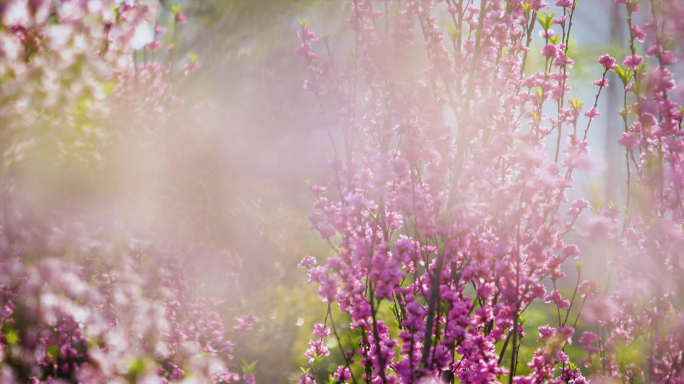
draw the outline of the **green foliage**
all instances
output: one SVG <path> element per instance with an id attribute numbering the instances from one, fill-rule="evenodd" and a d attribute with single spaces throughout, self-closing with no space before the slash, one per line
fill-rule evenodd
<path id="1" fill-rule="evenodd" d="M 3 335 L 6 342 L 9 346 L 12 346 L 16 344 L 19 340 L 19 335 L 17 331 L 9 324 L 5 323 L 2 328 Z"/>
<path id="2" fill-rule="evenodd" d="M 109 96 L 117 86 L 117 81 L 115 80 L 111 80 L 109 81 L 104 83 L 102 89 L 103 92 L 105 96 Z"/>
<path id="3" fill-rule="evenodd" d="M 52 360 L 59 358 L 61 354 L 58 346 L 54 344 L 49 344 L 47 347 L 47 352 L 51 359 L 54 359 Z"/>
<path id="4" fill-rule="evenodd" d="M 582 101 L 581 103 L 579 98 L 570 98 L 569 101 L 574 109 L 579 110 L 581 109 L 584 104 Z"/>
<path id="5" fill-rule="evenodd" d="M 626 67 L 623 68 L 623 67 L 618 64 L 615 64 L 614 69 L 619 78 L 622 82 L 625 87 L 629 81 L 633 78 L 634 74 L 634 72 L 630 69 Z"/>
<path id="6" fill-rule="evenodd" d="M 132 382 L 136 382 L 137 378 L 144 374 L 147 369 L 147 365 L 145 361 L 141 358 L 137 358 L 129 363 L 129 375 Z"/>
<path id="7" fill-rule="evenodd" d="M 540 103 L 542 102 L 543 98 L 543 92 L 541 88 L 537 87 L 535 87 L 535 91 L 537 96 L 537 102 Z"/>
<path id="8" fill-rule="evenodd" d="M 255 370 L 255 365 L 256 367 L 257 361 L 256 360 L 251 363 L 249 363 L 243 359 L 241 359 L 242 363 L 242 372 L 245 374 L 254 374 Z"/>
<path id="9" fill-rule="evenodd" d="M 528 14 L 529 14 L 532 8 L 532 3 L 523 3 L 521 4 L 523 8 L 527 15 Z"/>
<path id="10" fill-rule="evenodd" d="M 537 12 L 537 19 L 541 26 L 545 31 L 547 31 L 553 26 L 555 13 L 550 14 L 550 15 L 546 12 L 544 11 L 540 11 L 542 12 Z"/>
<path id="11" fill-rule="evenodd" d="M 644 362 L 646 358 L 645 355 L 649 352 L 644 351 L 646 342 L 643 338 L 638 338 L 631 343 L 623 342 L 615 348 L 619 351 L 615 354 L 615 360 L 622 372 L 626 371 L 630 365 L 634 365 L 641 366 Z"/>
<path id="12" fill-rule="evenodd" d="M 534 111 L 530 111 L 531 115 L 532 115 L 533 121 L 536 124 L 539 120 L 539 116 Z"/>

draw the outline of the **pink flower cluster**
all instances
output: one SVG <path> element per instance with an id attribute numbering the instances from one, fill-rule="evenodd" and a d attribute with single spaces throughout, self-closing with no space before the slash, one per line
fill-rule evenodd
<path id="1" fill-rule="evenodd" d="M 237 261 L 228 253 L 208 245 L 179 245 L 176 239 L 153 240 L 147 235 L 138 240 L 131 225 L 98 228 L 102 220 L 41 216 L 21 204 L 16 192 L 16 170 L 26 158 L 40 152 L 33 147 L 47 140 L 65 155 L 81 155 L 89 161 L 101 158 L 109 138 L 116 136 L 127 137 L 143 146 L 158 142 L 160 122 L 173 117 L 184 101 L 171 93 L 170 66 L 154 61 L 155 35 L 164 34 L 166 29 L 154 23 L 160 10 L 157 1 L 120 2 L 104 0 L 74 1 L 11 0 L 0 4 L 0 166 L 3 170 L 0 187 L 0 383 L 148 383 L 197 382 L 208 383 L 255 382 L 252 370 L 243 376 L 230 368 L 236 335 L 254 328 L 260 319 L 253 315 L 243 315 L 232 324 L 222 317 L 221 303 L 198 294 L 197 278 L 188 259 L 205 257 L 225 263 L 234 271 L 226 278 L 226 286 L 236 286 Z M 178 10 L 174 23 L 185 24 L 185 16 Z M 189 69 L 200 68 L 195 56 Z"/>
<path id="2" fill-rule="evenodd" d="M 167 31 L 164 27 L 155 24 L 161 6 L 154 0 L 131 2 L 113 2 L 108 0 L 66 1 L 38 0 L 34 1 L 10 0 L 0 4 L 0 107 L 0 140 L 3 144 L 2 166 L 7 167 L 27 160 L 31 149 L 44 144 L 51 150 L 69 154 L 78 153 L 86 162 L 98 162 L 102 154 L 92 150 L 91 142 L 104 143 L 112 134 L 101 121 L 84 121 L 83 115 L 89 117 L 96 116 L 101 120 L 116 116 L 114 112 L 122 105 L 116 102 L 126 99 L 125 112 L 147 117 L 141 125 L 146 131 L 153 121 L 157 126 L 160 119 L 180 101 L 170 94 L 168 80 L 171 66 L 155 63 L 155 51 L 161 43 L 156 38 Z M 186 72 L 200 68 L 196 57 L 184 66 Z M 179 10 L 175 26 L 184 22 L 185 17 Z M 107 98 L 114 91 L 115 101 Z"/>
<path id="3" fill-rule="evenodd" d="M 233 262 L 229 254 L 218 255 L 219 251 L 209 246 L 174 247 L 158 242 L 142 242 L 132 237 L 122 246 L 106 238 L 113 231 L 74 220 L 61 224 L 39 225 L 27 219 L 27 212 L 3 193 L 3 209 L 0 213 L 0 318 L 3 336 L 0 340 L 2 380 L 8 383 L 49 383 L 59 379 L 70 379 L 85 383 L 106 383 L 127 381 L 164 383 L 181 382 L 191 377 L 207 382 L 226 383 L 241 381 L 241 376 L 224 367 L 232 357 L 233 343 L 229 340 L 217 307 L 220 303 L 195 295 L 196 284 L 191 267 L 182 254 L 204 255 L 212 253 L 226 261 Z M 258 320 L 254 315 L 247 315 L 238 320 L 232 331 L 237 332 L 250 329 Z M 34 254 L 46 254 L 44 258 L 35 259 Z"/>

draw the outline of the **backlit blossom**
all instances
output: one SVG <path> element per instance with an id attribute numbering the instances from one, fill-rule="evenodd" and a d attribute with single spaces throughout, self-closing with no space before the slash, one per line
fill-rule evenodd
<path id="1" fill-rule="evenodd" d="M 604 79 L 606 78 L 602 79 L 599 79 L 594 81 L 592 84 L 595 86 L 608 88 L 609 86 L 608 79 Z"/>
<path id="2" fill-rule="evenodd" d="M 608 55 L 604 55 L 599 58 L 598 63 L 605 67 L 604 68 L 612 70 L 616 60 Z"/>
<path id="3" fill-rule="evenodd" d="M 558 52 L 558 48 L 556 45 L 552 44 L 546 44 L 541 50 L 542 57 L 543 56 L 554 58 L 557 56 Z"/>
<path id="4" fill-rule="evenodd" d="M 643 58 L 641 56 L 637 55 L 631 55 L 627 56 L 623 63 L 626 67 L 631 69 L 634 70 L 643 62 Z"/>
<path id="5" fill-rule="evenodd" d="M 590 110 L 584 113 L 584 116 L 588 117 L 592 120 L 596 120 L 597 118 L 600 114 L 601 113 L 597 111 L 596 108 L 591 108 Z"/>

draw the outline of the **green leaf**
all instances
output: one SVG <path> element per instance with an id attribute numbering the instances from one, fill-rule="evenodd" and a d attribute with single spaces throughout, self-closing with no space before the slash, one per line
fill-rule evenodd
<path id="1" fill-rule="evenodd" d="M 535 88 L 538 99 L 538 102 L 541 103 L 542 101 L 543 95 L 543 91 L 539 88 L 535 87 L 537 88 Z"/>
<path id="2" fill-rule="evenodd" d="M 545 12 L 542 12 L 545 14 L 541 14 L 540 11 L 537 11 L 537 18 L 542 28 L 546 29 L 545 24 L 546 26 L 546 19 Z"/>
<path id="3" fill-rule="evenodd" d="M 615 71 L 620 79 L 626 87 L 627 83 L 632 79 L 633 74 L 631 70 L 626 68 L 625 66 L 624 70 L 619 64 L 615 64 Z"/>
<path id="4" fill-rule="evenodd" d="M 596 207 L 596 213 L 599 214 L 600 214 L 601 211 L 604 204 L 604 202 L 600 202 Z"/>
<path id="5" fill-rule="evenodd" d="M 242 363 L 242 369 L 243 373 L 248 374 L 253 374 L 254 372 L 255 366 L 257 362 L 258 361 L 255 361 L 251 363 L 249 363 L 243 359 L 241 359 Z"/>
<path id="6" fill-rule="evenodd" d="M 569 100 L 574 109 L 578 110 L 581 109 L 584 104 L 585 103 L 580 102 L 580 99 L 578 98 L 574 98 L 576 99 L 571 99 Z"/>
<path id="7" fill-rule="evenodd" d="M 646 67 L 646 62 L 644 62 L 636 68 L 636 74 L 642 74 L 644 71 Z"/>
<path id="8" fill-rule="evenodd" d="M 12 346 L 16 344 L 19 340 L 19 336 L 17 332 L 14 328 L 10 327 L 9 327 L 5 330 L 4 334 L 5 340 L 9 346 Z"/>
<path id="9" fill-rule="evenodd" d="M 115 88 L 117 84 L 116 80 L 112 80 L 103 84 L 103 89 L 102 87 L 103 92 L 105 95 L 106 96 L 110 95 L 111 93 Z"/>
<path id="10" fill-rule="evenodd" d="M 175 5 L 171 7 L 173 14 L 176 15 L 181 12 L 181 7 L 179 5 Z"/>
<path id="11" fill-rule="evenodd" d="M 49 356 L 53 359 L 57 359 L 58 358 L 61 356 L 60 350 L 58 346 L 54 344 L 49 344 L 47 348 L 47 352 Z"/>
<path id="12" fill-rule="evenodd" d="M 532 115 L 533 119 L 533 122 L 536 124 L 539 119 L 538 115 L 535 112 L 531 111 L 530 111 Z"/>
<path id="13" fill-rule="evenodd" d="M 306 28 L 308 23 L 308 17 L 307 17 L 303 19 L 298 19 L 298 22 L 301 29 Z"/>
<path id="14" fill-rule="evenodd" d="M 197 54 L 191 53 L 192 54 L 188 54 L 188 58 L 190 59 L 191 63 L 193 63 L 197 60 L 198 56 Z"/>
<path id="15" fill-rule="evenodd" d="M 548 15 L 547 14 L 546 26 L 547 31 L 549 29 L 553 26 L 555 13 Z"/>
<path id="16" fill-rule="evenodd" d="M 130 364 L 129 369 L 129 373 L 131 377 L 136 378 L 138 377 L 145 372 L 146 368 L 146 364 L 145 363 L 142 359 L 138 358 L 139 359 L 136 359 Z"/>
<path id="17" fill-rule="evenodd" d="M 329 42 L 330 32 L 325 33 L 327 34 L 318 34 L 321 38 L 325 45 L 326 43 L 326 46 Z"/>
<path id="18" fill-rule="evenodd" d="M 555 14 L 549 14 L 543 11 L 542 10 L 543 15 L 538 12 L 537 13 L 540 24 L 545 31 L 548 31 L 552 26 L 554 22 L 553 16 L 554 18 Z"/>

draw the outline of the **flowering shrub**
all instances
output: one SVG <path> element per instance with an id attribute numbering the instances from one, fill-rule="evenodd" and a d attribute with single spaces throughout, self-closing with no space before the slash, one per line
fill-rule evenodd
<path id="1" fill-rule="evenodd" d="M 93 230 L 91 226 L 77 220 L 43 229 L 28 220 L 17 204 L 10 203 L 2 213 L 0 232 L 2 242 L 0 270 L 2 340 L 0 344 L 3 382 L 51 382 L 55 379 L 74 380 L 97 383 L 124 382 L 232 382 L 240 380 L 240 376 L 224 367 L 224 362 L 232 358 L 233 343 L 225 338 L 228 334 L 216 309 L 217 304 L 196 294 L 196 284 L 186 259 L 181 256 L 186 252 L 194 256 L 218 252 L 208 247 L 170 248 L 158 242 L 141 242 L 132 237 L 117 241 L 108 240 L 111 229 Z M 258 319 L 249 314 L 237 320 L 231 332 L 248 331 Z M 229 254 L 221 257 L 230 262 Z"/>
<path id="2" fill-rule="evenodd" d="M 419 1 L 353 1 L 347 22 L 355 36 L 351 65 L 345 67 L 330 54 L 328 35 L 315 34 L 302 19 L 298 33 L 303 43 L 294 52 L 304 58 L 310 76 L 303 85 L 319 100 L 328 93 L 339 101 L 339 133 L 325 120 L 334 155 L 328 165 L 335 174 L 327 186 L 311 185 L 317 201 L 308 219 L 335 252 L 321 266 L 311 255 L 301 262 L 329 310 L 324 322 L 316 325 L 307 355 L 314 364 L 300 375 L 300 383 L 313 383 L 318 359 L 330 354 L 328 338 L 334 337 L 344 360 L 330 382 L 414 383 L 431 382 L 585 383 L 592 382 L 683 382 L 684 325 L 682 253 L 684 206 L 681 199 L 683 143 L 680 134 L 683 107 L 672 101 L 675 36 L 682 36 L 682 6 L 675 1 L 615 0 L 626 9 L 630 54 L 620 62 L 607 55 L 597 58 L 596 96 L 589 105 L 570 97 L 569 81 L 573 63 L 568 49 L 577 7 L 591 6 L 591 2 L 556 0 L 553 14 L 544 0 Z M 625 147 L 626 199 L 619 205 L 592 207 L 583 198 L 570 201 L 565 193 L 575 186 L 576 172 L 593 167 L 586 135 L 599 115 L 601 92 L 608 87 L 624 86 L 623 118 L 624 132 L 618 144 Z M 583 279 L 582 262 L 577 262 L 571 277 L 563 264 L 580 256 L 580 248 L 568 238 L 575 232 L 585 233 L 591 245 L 607 246 L 618 281 L 609 294 L 598 290 L 595 282 Z M 524 328 L 525 310 L 536 301 L 555 307 L 557 322 L 532 330 Z M 348 316 L 352 331 L 359 335 L 360 343 L 343 345 L 333 318 L 332 304 Z M 586 357 L 572 363 L 564 349 L 573 341 L 586 348 Z M 531 361 L 519 360 L 522 339 L 537 346 Z M 525 69 L 533 55 L 540 55 L 544 70 L 527 76 Z M 537 30 L 542 40 L 540 51 L 533 50 L 530 45 Z M 559 283 L 572 280 L 571 294 L 562 294 Z M 439 16 L 453 24 L 446 39 Z M 412 57 L 427 57 L 421 68 L 410 65 Z M 637 26 L 635 14 L 646 13 L 647 23 Z M 519 375 L 519 363 L 527 364 L 529 375 Z M 394 320 L 400 328 L 396 337 L 389 332 Z"/>
<path id="3" fill-rule="evenodd" d="M 238 263 L 231 255 L 212 246 L 197 244 L 185 245 L 177 239 L 158 239 L 130 225 L 101 225 L 113 219 L 64 217 L 58 214 L 41 216 L 24 205 L 15 192 L 22 181 L 22 166 L 42 156 L 55 163 L 70 161 L 92 169 L 102 166 L 107 147 L 116 137 L 129 138 L 145 146 L 158 139 L 158 129 L 184 102 L 169 91 L 174 48 L 169 46 L 166 65 L 154 61 L 154 53 L 160 44 L 157 37 L 166 31 L 155 22 L 160 9 L 156 1 L 12 1 L 0 3 L 0 169 L 0 330 L 0 381 L 4 383 L 106 383 L 143 382 L 147 383 L 198 382 L 228 383 L 243 380 L 254 384 L 253 363 L 240 375 L 227 368 L 235 344 L 230 340 L 253 327 L 258 320 L 253 314 L 240 317 L 234 322 L 226 322 L 218 308 L 221 303 L 202 296 L 193 267 L 203 257 L 231 266 L 224 282 L 230 290 L 237 290 Z M 172 9 L 176 26 L 185 22 L 185 16 L 177 7 Z M 185 73 L 200 67 L 194 56 L 184 67 Z M 142 65 L 134 59 L 143 53 Z"/>

